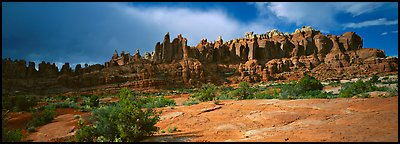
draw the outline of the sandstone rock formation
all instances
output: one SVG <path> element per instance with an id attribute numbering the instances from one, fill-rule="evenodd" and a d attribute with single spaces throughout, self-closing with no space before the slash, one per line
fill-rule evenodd
<path id="1" fill-rule="evenodd" d="M 75 89 L 89 87 L 115 84 L 119 87 L 132 87 L 137 88 L 179 86 L 200 86 L 204 83 L 211 82 L 217 84 L 229 82 L 234 83 L 240 81 L 255 82 L 277 80 L 295 80 L 301 77 L 304 73 L 308 73 L 321 80 L 340 79 L 364 75 L 396 73 L 398 69 L 398 58 L 386 57 L 385 51 L 372 48 L 363 48 L 363 39 L 354 32 L 347 32 L 341 35 L 324 35 L 319 31 L 305 25 L 290 34 L 281 32 L 275 29 L 262 34 L 256 34 L 248 31 L 243 38 L 224 41 L 220 35 L 215 41 L 210 41 L 204 38 L 195 46 L 187 46 L 188 40 L 180 34 L 170 42 L 170 34 L 166 33 L 162 42 L 156 43 L 154 52 L 150 53 L 146 52 L 142 58 L 138 49 L 133 56 L 122 51 L 119 56 L 116 50 L 111 59 L 103 64 L 87 65 L 83 67 L 79 64 L 72 70 L 69 63 L 65 63 L 60 70 L 53 64 L 43 62 L 39 64 L 39 69 L 35 70 L 35 64 L 30 61 L 27 67 L 25 60 L 2 59 L 3 89 L 9 89 L 13 87 L 23 87 L 29 89 L 53 85 Z"/>

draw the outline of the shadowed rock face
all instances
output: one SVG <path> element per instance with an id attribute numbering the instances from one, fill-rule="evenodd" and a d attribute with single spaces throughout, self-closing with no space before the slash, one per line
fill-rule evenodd
<path id="1" fill-rule="evenodd" d="M 291 34 L 279 32 L 278 30 L 273 30 L 264 34 L 255 34 L 249 32 L 242 38 L 224 41 L 221 36 L 216 40 L 211 42 L 204 38 L 195 46 L 187 46 L 187 39 L 180 34 L 170 42 L 169 32 L 165 35 L 162 42 L 157 42 L 153 54 L 147 53 L 142 57 L 138 50 L 133 56 L 123 51 L 119 56 L 116 50 L 110 60 L 103 65 L 99 64 L 84 67 L 77 65 L 73 71 L 67 62 L 60 70 L 53 64 L 43 62 L 39 64 L 39 71 L 34 68 L 35 64 L 31 61 L 27 67 L 25 60 L 18 60 L 2 59 L 2 88 L 8 91 L 21 88 L 28 90 L 37 89 L 48 89 L 48 86 L 63 87 L 74 89 L 97 86 L 115 84 L 119 87 L 131 87 L 136 88 L 176 86 L 200 86 L 204 83 L 211 82 L 217 84 L 228 82 L 235 83 L 239 81 L 255 82 L 275 80 L 295 80 L 299 78 L 305 73 L 309 73 L 321 80 L 350 78 L 355 76 L 377 74 L 396 73 L 398 68 L 397 58 L 387 57 L 384 51 L 372 48 L 362 48 L 363 39 L 354 32 L 347 32 L 340 36 L 330 35 L 325 35 L 309 27 L 302 27 Z"/>

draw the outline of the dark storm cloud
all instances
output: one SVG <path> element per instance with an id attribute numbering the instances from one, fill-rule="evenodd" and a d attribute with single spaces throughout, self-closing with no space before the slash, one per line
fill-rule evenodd
<path id="1" fill-rule="evenodd" d="M 145 51 L 152 51 L 154 43 L 143 43 L 149 41 L 148 34 L 143 34 L 152 32 L 140 27 L 147 27 L 141 23 L 135 22 L 126 15 L 108 3 L 2 3 L 2 19 L 3 23 L 2 30 L 2 57 L 10 57 L 14 59 L 25 59 L 33 61 L 70 62 L 70 63 L 91 62 L 97 62 L 101 63 L 107 61 L 111 56 L 115 49 L 119 52 L 122 50 L 133 52 L 138 48 Z"/>

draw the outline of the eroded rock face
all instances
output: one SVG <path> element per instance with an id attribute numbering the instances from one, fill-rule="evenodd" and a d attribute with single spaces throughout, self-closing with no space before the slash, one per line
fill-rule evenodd
<path id="1" fill-rule="evenodd" d="M 58 66 L 57 68 L 55 64 L 45 63 L 43 60 L 42 63 L 39 64 L 39 77 L 44 78 L 56 78 L 58 75 Z M 63 66 L 64 70 L 63 68 L 60 74 L 65 74 L 72 75 L 72 71 L 69 67 L 69 65 L 70 64 L 66 63 L 65 67 Z"/>
<path id="2" fill-rule="evenodd" d="M 105 85 L 117 85 L 117 87 L 124 87 L 141 88 L 163 86 L 201 86 L 201 84 L 209 82 L 219 84 L 230 82 L 235 83 L 239 81 L 255 82 L 277 80 L 295 80 L 302 77 L 305 73 L 309 73 L 321 80 L 334 78 L 339 79 L 362 75 L 397 73 L 398 59 L 386 56 L 384 51 L 372 48 L 362 48 L 363 39 L 354 32 L 347 32 L 339 36 L 331 35 L 324 35 L 319 31 L 305 25 L 291 33 L 282 33 L 275 29 L 262 34 L 246 33 L 245 37 L 226 41 L 220 36 L 214 41 L 210 41 L 204 38 L 195 46 L 187 46 L 188 40 L 179 34 L 171 43 L 169 32 L 165 35 L 162 42 L 157 42 L 153 53 L 145 53 L 142 58 L 138 49 L 133 56 L 123 51 L 119 54 L 115 51 L 110 60 L 103 64 L 87 65 L 83 67 L 78 63 L 73 71 L 68 63 L 64 64 L 59 72 L 55 64 L 43 62 L 39 64 L 39 69 L 35 70 L 35 64 L 30 61 L 27 67 L 25 60 L 18 60 L 2 59 L 2 67 L 3 85 L 7 85 L 6 88 L 17 87 L 31 88 L 38 87 L 46 88 L 51 85 L 58 85 L 70 88 L 81 88 Z"/>

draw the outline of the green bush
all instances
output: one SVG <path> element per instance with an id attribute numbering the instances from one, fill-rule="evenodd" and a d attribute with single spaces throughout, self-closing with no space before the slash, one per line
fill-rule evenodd
<path id="1" fill-rule="evenodd" d="M 318 90 L 322 90 L 323 86 L 320 81 L 311 76 L 310 76 L 306 74 L 305 75 L 297 84 L 302 88 L 302 91 Z"/>
<path id="2" fill-rule="evenodd" d="M 265 92 L 259 92 L 261 93 L 256 93 L 254 96 L 255 99 L 273 99 L 274 97 L 272 95 Z"/>
<path id="3" fill-rule="evenodd" d="M 36 131 L 36 127 L 32 126 L 30 127 L 28 127 L 27 130 L 29 132 L 35 132 Z"/>
<path id="4" fill-rule="evenodd" d="M 33 96 L 2 96 L 2 108 L 5 109 L 13 111 L 27 111 L 38 103 L 38 98 Z"/>
<path id="5" fill-rule="evenodd" d="M 330 95 L 332 94 L 328 94 L 322 91 L 323 86 L 320 81 L 311 76 L 307 75 L 305 75 L 299 82 L 295 83 L 294 82 L 286 84 L 279 86 L 281 87 L 281 91 L 279 94 L 279 98 L 282 99 L 300 99 L 319 98 L 325 98 L 334 97 Z"/>
<path id="6" fill-rule="evenodd" d="M 250 84 L 246 82 L 240 82 L 238 88 L 232 91 L 232 97 L 234 97 L 240 100 L 247 99 L 252 99 L 253 97 L 253 93 L 256 92 L 256 89 L 252 88 Z"/>
<path id="7" fill-rule="evenodd" d="M 100 103 L 99 98 L 99 96 L 95 95 L 83 94 L 85 95 L 80 95 L 83 97 L 83 101 L 80 106 L 79 109 L 82 111 L 92 111 L 94 108 L 99 107 Z"/>
<path id="8" fill-rule="evenodd" d="M 398 83 L 398 80 L 387 80 L 382 82 L 381 80 L 380 83 L 385 84 L 394 84 Z"/>
<path id="9" fill-rule="evenodd" d="M 200 101 L 205 102 L 205 101 L 209 101 L 213 100 L 216 96 L 217 88 L 214 84 L 209 83 L 204 85 L 203 85 L 199 92 L 194 93 L 191 97 L 195 98 Z"/>
<path id="10" fill-rule="evenodd" d="M 187 106 L 196 105 L 194 104 L 199 104 L 199 101 L 195 99 L 192 98 L 188 100 L 183 103 L 183 105 Z"/>
<path id="11" fill-rule="evenodd" d="M 96 128 L 92 126 L 82 126 L 76 133 L 74 137 L 74 141 L 79 142 L 91 142 L 95 141 L 96 133 Z"/>
<path id="12" fill-rule="evenodd" d="M 92 95 L 89 100 L 89 106 L 94 107 L 98 107 L 99 105 L 99 97 L 96 95 Z"/>
<path id="13" fill-rule="evenodd" d="M 68 101 L 66 102 L 57 102 L 49 104 L 50 106 L 54 106 L 56 108 L 74 108 L 74 109 L 78 108 L 78 107 L 77 103 L 73 102 L 68 102 Z"/>
<path id="14" fill-rule="evenodd" d="M 228 87 L 220 87 L 219 90 L 220 93 L 219 94 L 216 98 L 216 99 L 221 100 L 234 99 L 234 97 L 232 97 L 231 93 L 234 89 L 234 88 L 230 86 Z"/>
<path id="15" fill-rule="evenodd" d="M 334 82 L 327 84 L 334 87 L 340 86 L 341 85 L 340 81 L 334 81 Z"/>
<path id="16" fill-rule="evenodd" d="M 78 123 L 79 126 L 83 126 L 85 122 L 86 121 L 82 118 L 79 118 Z"/>
<path id="17" fill-rule="evenodd" d="M 79 97 L 77 96 L 70 96 L 72 97 L 68 97 L 66 100 L 66 101 L 71 102 L 76 102 L 74 103 L 78 102 Z"/>
<path id="18" fill-rule="evenodd" d="M 177 127 L 176 126 L 172 127 L 174 128 L 168 127 L 168 131 L 169 133 L 173 133 L 173 132 L 177 131 Z"/>
<path id="19" fill-rule="evenodd" d="M 120 98 L 119 102 L 114 105 L 105 106 L 97 109 L 92 112 L 93 118 L 95 120 L 95 124 L 93 128 L 87 127 L 81 132 L 76 134 L 75 141 L 96 141 L 98 137 L 103 136 L 102 140 L 126 141 L 127 142 L 140 140 L 145 137 L 149 136 L 158 131 L 158 129 L 155 125 L 159 120 L 159 113 L 155 112 L 155 110 L 151 108 L 147 108 L 142 111 L 142 105 L 146 104 L 146 99 L 141 99 L 134 93 L 126 88 L 121 89 L 119 94 Z"/>
<path id="20" fill-rule="evenodd" d="M 353 83 L 351 82 L 342 84 L 342 88 L 340 92 L 339 96 L 345 98 L 349 98 L 359 94 L 370 92 L 373 91 L 382 90 L 385 88 L 379 88 L 377 87 L 370 81 L 363 82 L 362 80 L 359 80 Z"/>
<path id="21" fill-rule="evenodd" d="M 46 124 L 51 122 L 54 118 L 56 114 L 54 106 L 46 106 L 45 105 L 44 110 L 34 110 L 32 114 L 32 120 L 27 123 L 28 127 L 38 127 Z"/>
<path id="22" fill-rule="evenodd" d="M 277 94 L 279 99 L 285 99 L 294 98 L 298 98 L 299 95 L 304 92 L 301 86 L 296 84 L 295 85 L 291 84 L 286 84 L 281 86 L 281 90 L 279 94 Z"/>
<path id="23" fill-rule="evenodd" d="M 215 99 L 214 102 L 214 104 L 219 105 L 220 103 L 221 102 L 217 99 Z"/>
<path id="24" fill-rule="evenodd" d="M 375 75 L 373 75 L 369 81 L 372 83 L 376 83 L 381 81 L 379 81 L 379 76 Z"/>
<path id="25" fill-rule="evenodd" d="M 2 109 L 4 109 L 12 111 L 14 107 L 15 103 L 15 99 L 17 98 L 9 96 L 4 96 L 3 94 L 2 99 Z"/>
<path id="26" fill-rule="evenodd" d="M 145 104 L 141 107 L 146 108 L 158 108 L 168 106 L 176 106 L 176 102 L 172 99 L 167 99 L 162 96 L 157 96 L 159 97 L 151 97 L 143 98 L 143 101 L 145 101 Z"/>
<path id="27" fill-rule="evenodd" d="M 320 90 L 310 90 L 312 91 L 307 91 L 303 93 L 300 94 L 298 98 L 297 96 L 297 98 L 305 99 L 318 98 L 325 98 L 323 99 L 329 98 L 329 95 L 324 92 Z"/>
<path id="28" fill-rule="evenodd" d="M 21 140 L 23 136 L 20 130 L 11 130 L 5 129 L 3 126 L 2 131 L 2 142 L 21 142 Z"/>
<path id="29" fill-rule="evenodd" d="M 64 95 L 58 95 L 54 98 L 57 100 L 66 100 L 68 98 Z"/>
<path id="30" fill-rule="evenodd" d="M 93 110 L 93 108 L 88 105 L 83 105 L 79 107 L 80 111 L 88 112 Z"/>

